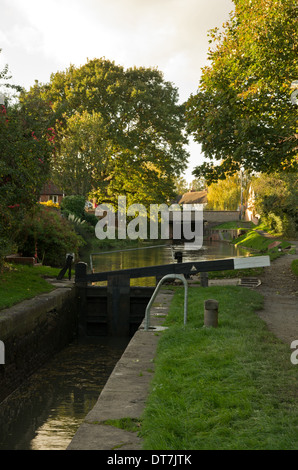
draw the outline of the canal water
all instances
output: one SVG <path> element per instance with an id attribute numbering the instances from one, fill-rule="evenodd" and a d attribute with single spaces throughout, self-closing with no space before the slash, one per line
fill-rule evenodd
<path id="1" fill-rule="evenodd" d="M 203 247 L 199 250 L 185 250 L 184 244 L 164 245 L 150 246 L 125 250 L 108 251 L 99 253 L 91 253 L 89 260 L 86 260 L 95 272 L 102 272 L 148 266 L 160 265 L 172 263 L 177 263 L 174 257 L 175 252 L 180 251 L 183 253 L 183 262 L 202 261 L 220 259 L 243 256 L 249 256 L 250 254 L 245 248 L 237 247 L 232 244 L 215 241 L 205 241 Z M 151 286 L 155 286 L 155 278 L 131 279 L 131 285 Z"/>
<path id="2" fill-rule="evenodd" d="M 95 404 L 99 395 L 112 371 L 128 344 L 129 338 L 92 337 L 82 340 L 76 340 L 57 354 L 46 364 L 28 379 L 23 385 L 0 404 L 0 450 L 65 450 L 85 417 Z M 93 269 L 97 271 L 163 264 L 174 262 L 172 247 L 166 245 L 116 252 L 106 252 L 93 255 L 90 260 Z M 183 261 L 220 259 L 238 256 L 248 256 L 247 252 L 226 243 L 212 242 L 207 244 L 198 252 L 184 252 Z M 153 285 L 154 279 L 147 278 L 142 280 L 134 280 L 139 285 Z M 174 251 L 183 250 L 183 246 L 175 245 Z"/>
<path id="3" fill-rule="evenodd" d="M 65 450 L 85 417 L 95 404 L 116 363 L 120 358 L 128 343 L 128 338 L 92 338 L 85 340 L 75 341 L 63 349 L 28 379 L 0 405 L 0 450 Z"/>

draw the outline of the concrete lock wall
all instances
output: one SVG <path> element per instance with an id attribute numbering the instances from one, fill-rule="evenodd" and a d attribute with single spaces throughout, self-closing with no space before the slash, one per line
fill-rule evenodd
<path id="1" fill-rule="evenodd" d="M 0 362 L 0 402 L 11 393 L 28 377 L 56 353 L 73 340 L 77 332 L 77 315 L 75 295 L 75 289 L 71 287 L 58 288 L 51 292 L 20 303 L 10 308 L 0 311 L 0 339 L 5 347 L 4 364 Z"/>

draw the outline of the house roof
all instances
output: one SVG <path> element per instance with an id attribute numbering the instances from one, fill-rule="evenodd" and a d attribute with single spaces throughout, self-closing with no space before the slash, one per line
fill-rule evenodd
<path id="1" fill-rule="evenodd" d="M 43 187 L 41 191 L 41 195 L 63 195 L 63 193 L 61 189 L 51 182 L 47 182 Z"/>
<path id="2" fill-rule="evenodd" d="M 177 203 L 180 204 L 195 204 L 195 203 L 199 204 L 203 204 L 207 203 L 207 190 L 202 190 L 204 191 L 190 191 L 177 198 Z"/>

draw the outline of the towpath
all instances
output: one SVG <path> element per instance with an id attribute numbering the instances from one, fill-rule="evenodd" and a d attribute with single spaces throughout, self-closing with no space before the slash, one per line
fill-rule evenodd
<path id="1" fill-rule="evenodd" d="M 291 255 L 287 254 L 273 261 L 270 267 L 264 269 L 264 273 L 260 276 L 261 284 L 257 289 L 264 297 L 264 309 L 257 313 L 267 324 L 269 329 L 280 339 L 288 344 L 295 340 L 298 340 L 298 277 L 294 275 L 291 269 L 291 264 L 293 260 L 298 258 L 298 241 L 295 241 L 291 244 L 296 247 L 296 253 Z"/>

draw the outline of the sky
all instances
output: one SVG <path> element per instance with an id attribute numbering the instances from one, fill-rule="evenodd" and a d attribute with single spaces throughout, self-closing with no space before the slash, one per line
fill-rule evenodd
<path id="1" fill-rule="evenodd" d="M 71 65 L 80 66 L 86 63 L 88 59 L 104 58 L 124 67 L 155 67 L 162 72 L 166 81 L 170 81 L 179 90 L 179 102 L 185 102 L 190 95 L 196 93 L 201 75 L 201 69 L 208 64 L 208 31 L 215 27 L 221 27 L 229 18 L 229 14 L 234 8 L 233 0 L 36 0 L 0 0 L 0 71 L 7 63 L 14 83 L 29 89 L 37 79 L 40 83 L 48 83 L 52 73 L 66 69 Z M 190 156 L 187 170 L 183 176 L 189 183 L 194 178 L 191 173 L 193 168 L 205 161 L 200 146 L 191 139 L 188 149 Z"/>

